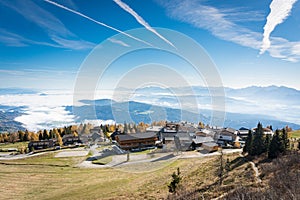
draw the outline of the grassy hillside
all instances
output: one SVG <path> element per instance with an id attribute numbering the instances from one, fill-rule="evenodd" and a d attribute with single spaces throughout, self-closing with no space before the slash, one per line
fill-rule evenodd
<path id="1" fill-rule="evenodd" d="M 84 160 L 86 157 L 62 158 L 54 158 L 55 153 L 49 153 L 49 154 L 22 160 L 8 161 L 0 161 L 0 170 L 1 174 L 0 179 L 0 199 L 87 199 L 154 199 L 161 198 L 166 199 L 169 195 L 167 186 L 171 179 L 171 174 L 179 167 L 182 174 L 182 178 L 181 194 L 187 192 L 196 196 L 203 195 L 207 198 L 216 197 L 225 191 L 230 190 L 237 185 L 245 185 L 254 184 L 253 172 L 249 164 L 237 155 L 229 156 L 230 170 L 224 177 L 223 185 L 219 191 L 218 182 L 218 169 L 219 157 L 214 157 L 187 159 L 181 159 L 174 161 L 163 161 L 144 163 L 113 168 L 88 169 L 76 168 L 75 165 Z M 153 171 L 150 169 L 159 169 Z M 136 171 L 140 173 L 133 173 Z"/>
<path id="2" fill-rule="evenodd" d="M 294 131 L 290 133 L 292 139 L 293 138 L 300 138 L 300 130 L 295 130 L 297 131 Z"/>

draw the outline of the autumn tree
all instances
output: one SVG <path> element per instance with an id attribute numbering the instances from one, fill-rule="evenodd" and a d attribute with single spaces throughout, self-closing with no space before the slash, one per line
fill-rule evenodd
<path id="1" fill-rule="evenodd" d="M 114 132 L 116 129 L 116 124 L 113 124 L 109 126 L 109 132 Z"/>
<path id="2" fill-rule="evenodd" d="M 204 123 L 200 121 L 199 124 L 198 124 L 201 129 L 204 129 L 205 125 Z"/>
<path id="3" fill-rule="evenodd" d="M 9 142 L 9 137 L 7 133 L 4 133 L 3 136 L 3 141 L 5 142 Z"/>
<path id="4" fill-rule="evenodd" d="M 4 141 L 3 134 L 0 134 L 0 143 L 3 143 Z"/>
<path id="5" fill-rule="evenodd" d="M 57 138 L 57 144 L 60 146 L 64 145 L 63 144 L 62 138 L 57 129 L 53 129 L 53 135 L 54 133 L 56 140 Z"/>
<path id="6" fill-rule="evenodd" d="M 10 143 L 14 143 L 18 141 L 16 140 L 20 139 L 18 138 L 18 134 L 16 133 L 10 133 L 9 136 L 9 141 Z"/>
<path id="7" fill-rule="evenodd" d="M 58 134 L 57 138 L 57 142 L 59 146 L 63 146 L 63 144 L 62 137 Z"/>

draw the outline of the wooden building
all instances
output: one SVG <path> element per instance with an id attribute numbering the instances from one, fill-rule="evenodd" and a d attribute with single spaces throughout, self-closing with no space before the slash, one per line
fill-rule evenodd
<path id="1" fill-rule="evenodd" d="M 63 143 L 63 145 L 72 145 L 76 143 L 81 143 L 79 136 L 75 136 L 72 134 L 67 134 L 69 135 L 64 135 L 62 139 Z"/>
<path id="2" fill-rule="evenodd" d="M 120 148 L 124 150 L 133 150 L 137 149 L 141 150 L 146 149 L 150 147 L 155 147 L 156 141 L 158 140 L 157 135 L 157 133 L 153 132 L 148 132 L 146 133 L 139 133 L 133 134 L 127 135 L 129 134 L 123 135 L 117 135 L 115 136 L 116 140 L 117 143 Z"/>
<path id="3" fill-rule="evenodd" d="M 46 140 L 34 141 L 30 141 L 28 145 L 29 150 L 30 149 L 34 148 L 35 150 L 42 149 L 51 148 L 55 146 L 57 141 L 56 139 L 49 139 L 51 140 Z"/>
<path id="4" fill-rule="evenodd" d="M 203 149 L 208 151 L 209 152 L 219 151 L 218 150 L 219 147 L 217 143 L 211 142 L 206 142 L 202 144 Z"/>

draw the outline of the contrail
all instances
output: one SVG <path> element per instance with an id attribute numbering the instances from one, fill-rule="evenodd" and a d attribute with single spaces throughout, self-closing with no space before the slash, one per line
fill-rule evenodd
<path id="1" fill-rule="evenodd" d="M 270 35 L 276 27 L 278 25 L 285 21 L 285 20 L 289 15 L 292 9 L 293 5 L 297 0 L 273 0 L 271 4 L 270 5 L 270 10 L 271 10 L 267 18 L 267 21 L 264 27 L 263 42 L 262 46 L 261 47 L 260 54 L 263 54 L 271 45 L 270 39 Z"/>
<path id="2" fill-rule="evenodd" d="M 147 29 L 152 32 L 167 43 L 175 48 L 176 48 L 171 42 L 161 35 L 153 28 L 140 16 L 130 7 L 126 4 L 120 0 L 114 0 L 114 2 L 118 5 L 124 10 L 131 14 L 137 21 Z"/>
<path id="3" fill-rule="evenodd" d="M 141 42 L 150 46 L 154 46 L 149 43 L 133 36 L 126 33 L 113 27 L 106 24 L 93 19 L 77 11 L 71 9 L 55 2 L 48 0 L 43 0 L 46 2 L 51 4 L 68 11 L 85 18 L 95 23 L 108 28 L 120 33 L 137 41 Z"/>

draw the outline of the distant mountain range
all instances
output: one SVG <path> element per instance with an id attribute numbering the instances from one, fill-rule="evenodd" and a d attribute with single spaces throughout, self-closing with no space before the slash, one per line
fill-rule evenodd
<path id="1" fill-rule="evenodd" d="M 46 118 L 38 122 L 39 118 L 34 118 L 39 127 L 48 127 L 52 124 L 63 123 L 64 118 L 62 114 L 68 119 L 73 118 L 75 122 L 98 119 L 105 120 L 115 120 L 119 123 L 128 122 L 133 122 L 137 123 L 142 121 L 146 123 L 159 120 L 178 121 L 203 122 L 208 125 L 211 120 L 211 100 L 210 91 L 205 87 L 197 87 L 187 88 L 183 87 L 173 88 L 149 87 L 144 87 L 136 90 L 129 100 L 127 99 L 117 101 L 108 99 L 88 100 L 82 100 L 82 106 L 74 107 L 69 104 L 64 103 L 60 106 L 68 112 L 64 113 L 55 106 L 50 107 L 48 101 L 46 106 L 42 103 L 45 99 L 65 98 L 64 94 L 60 90 L 58 95 L 53 91 L 49 93 L 42 91 L 38 91 L 27 89 L 14 88 L 0 89 L 0 112 L 0 132 L 7 131 L 12 131 L 22 129 L 28 126 L 15 120 L 17 116 L 31 115 L 32 112 L 38 116 L 48 116 L 47 112 L 59 112 L 60 116 L 59 120 L 51 118 Z M 271 125 L 275 128 L 281 128 L 287 125 L 295 129 L 300 129 L 300 120 L 299 116 L 300 110 L 300 91 L 285 87 L 270 86 L 268 87 L 259 87 L 254 86 L 241 89 L 224 88 L 226 107 L 226 118 L 223 126 L 237 128 L 244 127 L 251 128 L 255 127 L 260 120 L 265 126 Z M 27 105 L 22 106 L 22 102 L 25 97 L 29 99 L 33 98 L 40 99 L 42 108 L 36 110 L 34 106 Z M 128 97 L 125 92 L 131 92 L 131 90 L 125 88 L 121 88 L 120 96 Z M 10 99 L 17 100 L 15 105 L 11 105 L 9 101 L 6 105 L 7 96 L 3 95 L 8 95 Z M 55 98 L 50 95 L 56 95 Z M 189 106 L 187 109 L 183 106 Z M 40 105 L 36 101 L 36 105 Z M 48 105 L 50 109 L 46 109 Z M 196 102 L 196 104 L 189 103 Z"/>
<path id="2" fill-rule="evenodd" d="M 195 113 L 167 107 L 156 106 L 149 104 L 131 101 L 127 102 L 116 102 L 107 98 L 102 100 L 90 101 L 84 101 L 86 105 L 75 108 L 77 113 L 81 113 L 76 117 L 78 117 L 78 121 L 82 121 L 86 119 L 90 119 L 91 120 L 96 119 L 92 112 L 88 112 L 94 110 L 96 114 L 97 119 L 107 120 L 114 119 L 119 123 L 128 122 L 126 123 L 133 122 L 137 123 L 141 122 L 150 123 L 153 121 L 165 120 L 172 121 L 187 121 L 197 123 L 200 121 L 204 122 L 205 124 L 209 124 L 211 119 L 211 110 L 201 110 L 202 112 L 198 114 Z M 278 120 L 275 118 L 266 115 L 250 114 L 226 113 L 226 116 L 224 124 L 225 127 L 230 127 L 238 129 L 242 127 L 252 128 L 256 126 L 258 122 L 262 122 L 264 126 L 271 125 L 275 128 L 282 128 L 287 125 L 295 129 L 300 129 L 300 125 L 283 121 Z M 67 106 L 66 109 L 72 113 L 73 107 L 71 106 Z"/>
<path id="3" fill-rule="evenodd" d="M 12 132 L 18 130 L 23 130 L 25 129 L 22 123 L 15 121 L 15 118 L 23 114 L 20 111 L 21 108 L 8 106 L 1 106 L 0 104 L 0 132 Z"/>
<path id="4" fill-rule="evenodd" d="M 22 94 L 34 94 L 38 93 L 38 90 L 29 89 L 25 88 L 0 88 L 0 95 L 8 95 L 17 94 L 15 95 Z"/>

